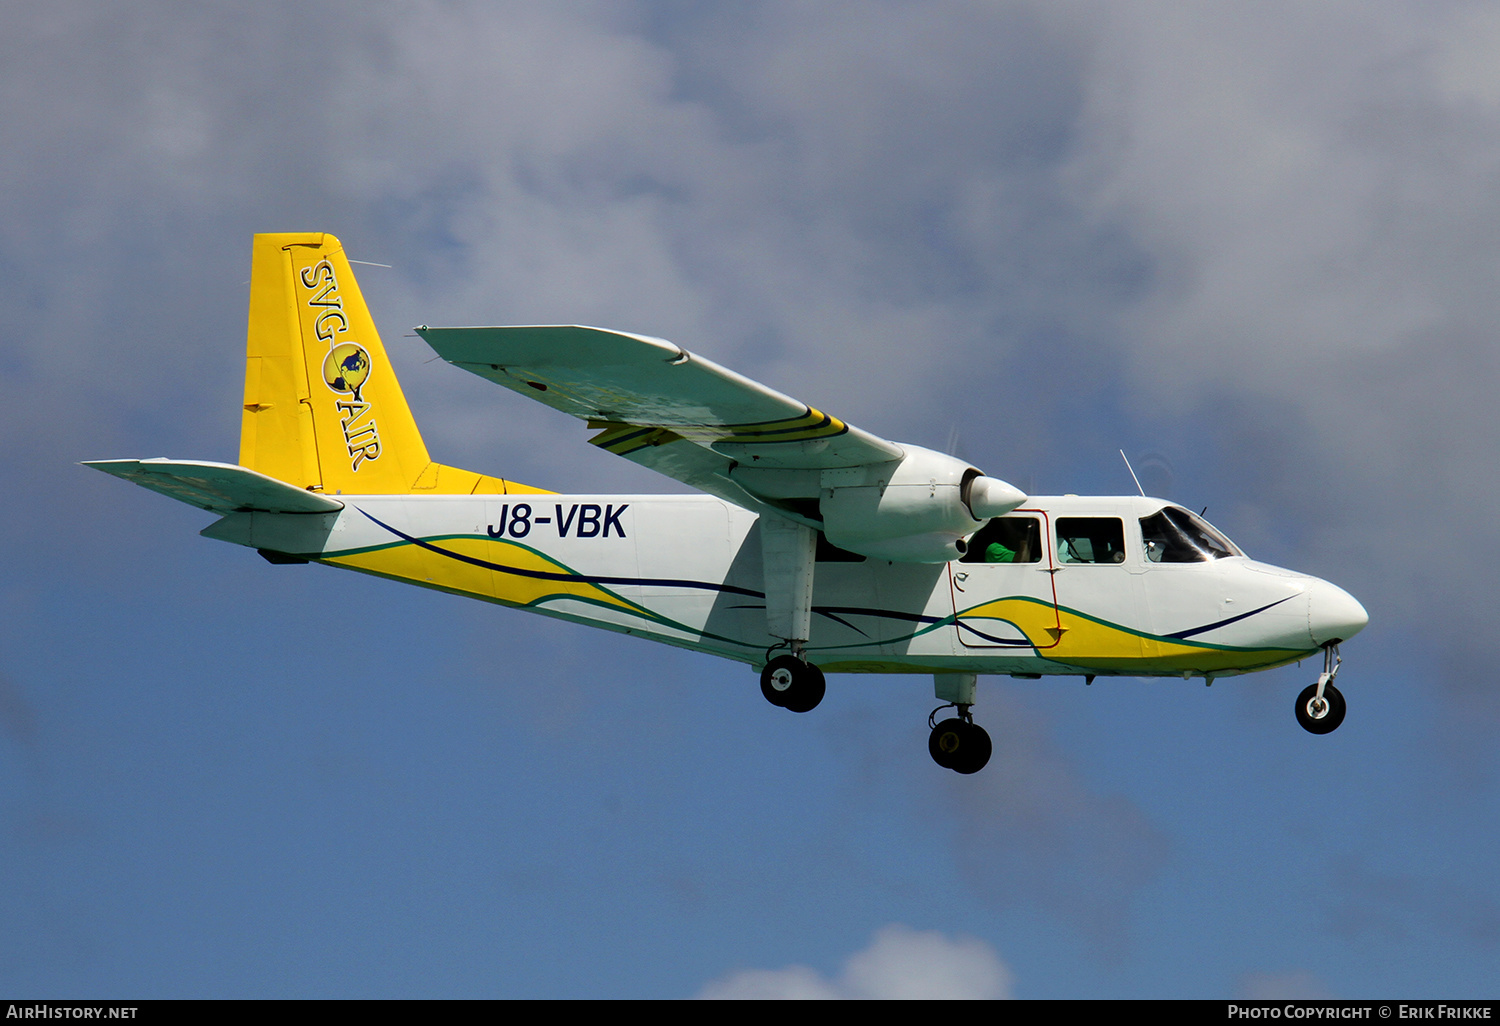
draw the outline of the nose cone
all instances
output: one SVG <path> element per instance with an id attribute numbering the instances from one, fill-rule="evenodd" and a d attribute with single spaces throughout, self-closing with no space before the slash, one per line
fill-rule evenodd
<path id="1" fill-rule="evenodd" d="M 1309 584 L 1309 627 L 1314 643 L 1320 646 L 1332 641 L 1347 640 L 1364 628 L 1368 622 L 1368 614 L 1361 604 L 1344 590 L 1326 581 L 1316 580 Z"/>

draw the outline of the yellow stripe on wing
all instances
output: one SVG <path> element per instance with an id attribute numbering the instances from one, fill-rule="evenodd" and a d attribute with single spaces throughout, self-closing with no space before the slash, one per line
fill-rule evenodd
<path id="1" fill-rule="evenodd" d="M 674 425 L 670 428 L 590 419 L 588 427 L 602 430 L 589 442 L 618 455 L 626 455 L 649 446 L 657 446 L 684 439 L 706 446 L 722 442 L 745 444 L 768 444 L 814 440 L 845 434 L 849 429 L 843 421 L 809 407 L 806 413 L 796 417 L 767 422 L 735 424 Z"/>

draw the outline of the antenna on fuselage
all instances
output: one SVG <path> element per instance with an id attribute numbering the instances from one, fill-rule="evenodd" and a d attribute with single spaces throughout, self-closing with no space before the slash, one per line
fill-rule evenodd
<path id="1" fill-rule="evenodd" d="M 1145 493 L 1123 449 L 1119 450 L 1121 456 L 1124 461 L 1131 476 L 1136 485 L 1141 496 L 1145 498 Z"/>

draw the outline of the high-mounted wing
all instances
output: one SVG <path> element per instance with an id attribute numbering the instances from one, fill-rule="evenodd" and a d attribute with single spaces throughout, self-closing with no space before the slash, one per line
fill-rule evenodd
<path id="1" fill-rule="evenodd" d="M 950 456 L 878 438 L 661 339 L 582 326 L 415 329 L 447 361 L 582 420 L 598 432 L 590 443 L 758 513 L 772 513 L 823 532 L 833 544 L 870 557 L 940 563 L 964 551 L 964 539 L 988 518 L 1000 515 L 1024 502 L 1024 493 Z"/>
<path id="2" fill-rule="evenodd" d="M 701 490 L 760 512 L 769 506 L 784 515 L 815 522 L 821 471 L 896 463 L 905 455 L 903 448 L 854 427 L 666 341 L 628 333 L 581 326 L 522 326 L 518 327 L 416 328 L 417 333 L 445 360 L 588 423 L 597 432 L 589 442 Z"/>

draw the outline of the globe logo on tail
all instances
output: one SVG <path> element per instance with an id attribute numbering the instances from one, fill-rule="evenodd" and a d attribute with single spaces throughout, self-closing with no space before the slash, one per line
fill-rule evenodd
<path id="1" fill-rule="evenodd" d="M 325 357 L 322 369 L 325 381 L 333 391 L 350 393 L 356 401 L 361 399 L 360 390 L 367 380 L 370 372 L 370 357 L 362 347 L 354 343 L 345 342 L 335 347 Z"/>

